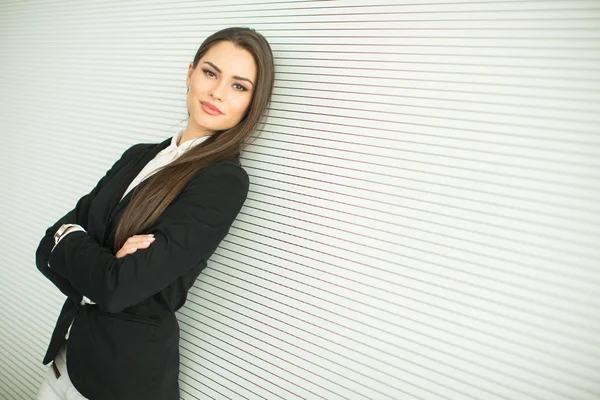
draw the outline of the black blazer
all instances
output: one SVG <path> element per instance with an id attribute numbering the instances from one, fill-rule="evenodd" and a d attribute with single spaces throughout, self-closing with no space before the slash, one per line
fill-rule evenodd
<path id="1" fill-rule="evenodd" d="M 93 400 L 176 400 L 180 399 L 178 382 L 179 368 L 179 327 L 174 313 L 185 304 L 188 291 L 231 226 L 246 199 L 250 179 L 239 162 L 227 160 L 199 170 L 188 182 L 182 191 L 161 215 L 155 225 L 144 234 L 154 233 L 155 239 L 149 247 L 117 259 L 113 243 L 118 219 L 133 195 L 133 189 L 120 201 L 125 190 L 146 164 L 171 143 L 169 138 L 161 143 L 137 144 L 126 150 L 91 192 L 80 199 L 72 210 L 48 228 L 36 251 L 36 267 L 67 296 L 59 316 L 43 361 L 45 365 L 53 360 L 64 341 L 69 326 L 74 319 L 67 344 L 67 370 L 73 385 L 86 397 Z M 63 223 L 75 223 L 84 227 L 88 232 L 74 231 L 63 238 L 53 250 L 53 235 Z M 83 295 L 89 297 L 96 305 L 79 305 Z"/>

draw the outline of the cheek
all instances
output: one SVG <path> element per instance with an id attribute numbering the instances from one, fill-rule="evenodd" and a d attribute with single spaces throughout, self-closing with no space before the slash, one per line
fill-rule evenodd
<path id="1" fill-rule="evenodd" d="M 244 96 L 234 100 L 231 104 L 231 110 L 233 115 L 234 113 L 237 117 L 241 118 L 241 117 L 244 113 L 249 105 L 251 100 L 250 96 Z"/>

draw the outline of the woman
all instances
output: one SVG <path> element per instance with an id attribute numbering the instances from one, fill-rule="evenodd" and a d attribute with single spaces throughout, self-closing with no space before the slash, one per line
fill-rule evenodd
<path id="1" fill-rule="evenodd" d="M 179 400 L 179 327 L 174 313 L 184 305 L 189 290 L 237 216 L 247 196 L 249 179 L 238 158 L 248 136 L 253 132 L 271 100 L 274 77 L 273 57 L 270 46 L 264 37 L 252 29 L 234 27 L 215 32 L 202 43 L 189 67 L 186 79 L 188 122 L 184 130 L 160 143 L 140 143 L 127 149 L 91 192 L 80 199 L 74 208 L 47 230 L 36 251 L 37 268 L 67 296 L 57 321 L 43 364 L 51 363 L 37 399 L 148 400 Z"/>

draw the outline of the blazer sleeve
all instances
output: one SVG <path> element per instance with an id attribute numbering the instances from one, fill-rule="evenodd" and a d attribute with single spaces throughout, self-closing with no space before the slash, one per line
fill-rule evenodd
<path id="1" fill-rule="evenodd" d="M 62 224 L 71 223 L 80 225 L 87 230 L 87 219 L 90 205 L 96 195 L 115 172 L 125 164 L 138 146 L 143 144 L 136 144 L 125 151 L 121 156 L 98 182 L 91 192 L 85 195 L 78 200 L 74 208 L 49 227 L 48 227 L 37 248 L 35 257 L 36 265 L 39 271 L 55 285 L 62 293 L 78 302 L 82 299 L 82 294 L 71 285 L 69 281 L 48 266 L 49 258 L 55 244 L 53 237 L 54 234 Z M 67 236 L 72 234 L 71 232 Z"/>
<path id="2" fill-rule="evenodd" d="M 64 277 L 78 290 L 97 303 L 99 308 L 115 314 L 160 292 L 181 276 L 211 256 L 227 233 L 242 207 L 248 194 L 249 180 L 247 173 L 241 166 L 225 162 L 216 164 L 194 175 L 175 199 L 162 213 L 154 227 L 143 234 L 154 233 L 155 241 L 147 247 L 117 259 L 109 248 L 100 245 L 84 232 L 77 231 L 71 233 L 59 242 L 50 256 L 51 267 Z"/>

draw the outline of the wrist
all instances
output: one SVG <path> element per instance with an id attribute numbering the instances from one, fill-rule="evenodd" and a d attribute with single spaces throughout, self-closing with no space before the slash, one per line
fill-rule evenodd
<path id="1" fill-rule="evenodd" d="M 85 229 L 79 225 L 75 224 L 63 224 L 57 231 L 54 235 L 55 243 L 55 245 L 59 243 L 62 238 L 68 233 L 73 231 L 80 230 L 85 232 Z"/>
<path id="2" fill-rule="evenodd" d="M 63 235 L 65 235 L 70 232 L 76 230 L 80 230 L 75 228 L 75 227 L 69 227 L 68 229 L 64 231 Z"/>

